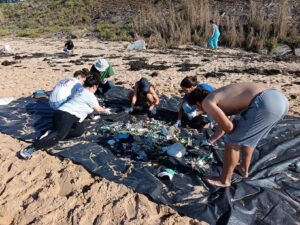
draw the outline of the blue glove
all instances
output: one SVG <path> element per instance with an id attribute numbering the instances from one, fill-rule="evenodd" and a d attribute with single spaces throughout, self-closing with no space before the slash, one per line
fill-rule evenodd
<path id="1" fill-rule="evenodd" d="M 150 113 L 152 114 L 150 115 L 156 115 L 157 111 L 156 107 L 153 107 L 153 108 Z"/>

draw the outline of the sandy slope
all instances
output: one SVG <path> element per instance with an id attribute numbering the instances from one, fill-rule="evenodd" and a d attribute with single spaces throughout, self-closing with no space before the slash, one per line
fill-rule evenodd
<path id="1" fill-rule="evenodd" d="M 72 75 L 75 70 L 90 66 L 98 55 L 107 57 L 114 67 L 116 71 L 115 81 L 127 87 L 131 87 L 137 79 L 143 76 L 149 77 L 160 93 L 171 95 L 178 95 L 179 83 L 181 79 L 187 75 L 198 75 L 198 80 L 212 84 L 217 87 L 234 82 L 250 81 L 263 82 L 282 90 L 290 99 L 290 115 L 300 116 L 299 88 L 300 82 L 299 76 L 300 66 L 299 60 L 280 61 L 267 57 L 263 58 L 256 54 L 243 52 L 239 50 L 223 49 L 213 51 L 197 48 L 190 48 L 167 50 L 150 49 L 145 52 L 129 52 L 123 49 L 126 43 L 105 43 L 94 40 L 82 39 L 75 40 L 76 50 L 77 55 L 71 58 L 59 58 L 64 40 L 52 39 L 44 39 L 0 38 L 0 46 L 8 43 L 13 47 L 14 51 L 22 56 L 29 56 L 34 53 L 44 53 L 49 55 L 36 55 L 32 57 L 17 59 L 15 64 L 8 66 L 0 65 L 0 76 L 1 82 L 0 97 L 16 97 L 29 96 L 34 90 L 41 89 L 50 90 L 59 79 Z M 35 155 L 31 161 L 24 161 L 17 158 L 16 153 L 27 144 L 14 139 L 4 134 L 0 134 L 0 225 L 11 224 L 200 224 L 200 222 L 181 216 L 173 210 L 168 207 L 154 203 L 144 196 L 136 193 L 124 186 L 110 182 L 100 177 L 93 177 L 79 165 L 75 165 L 68 160 L 60 160 L 41 151 Z M 130 71 L 129 61 L 139 60 L 143 57 L 147 58 L 147 63 L 159 67 L 150 69 L 137 71 Z M 271 69 L 279 70 L 279 74 L 275 75 L 248 74 L 247 71 L 241 71 L 248 68 L 260 68 L 266 71 L 260 73 L 270 73 Z M 215 72 L 236 69 L 235 73 L 224 72 L 225 76 L 204 78 L 206 72 Z M 86 60 L 83 65 L 76 65 L 74 61 L 85 55 Z M 195 68 L 189 71 L 177 71 L 187 68 L 186 63 L 195 64 Z M 0 57 L 0 64 L 4 61 L 14 61 L 12 57 Z M 169 67 L 165 70 L 158 70 L 161 65 Z M 298 77 L 293 75 L 298 71 Z M 133 66 L 139 66 L 136 62 Z M 158 77 L 154 72 L 158 72 Z"/>

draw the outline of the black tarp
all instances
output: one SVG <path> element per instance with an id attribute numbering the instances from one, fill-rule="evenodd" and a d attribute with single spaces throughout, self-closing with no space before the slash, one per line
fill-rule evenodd
<path id="1" fill-rule="evenodd" d="M 183 159 L 167 158 L 167 164 L 172 166 L 177 172 L 172 181 L 157 178 L 154 164 L 124 157 L 118 157 L 103 144 L 98 141 L 97 130 L 101 123 L 128 119 L 129 115 L 123 112 L 124 108 L 129 106 L 129 102 L 125 98 L 127 90 L 120 88 L 116 88 L 109 92 L 105 101 L 101 103 L 113 109 L 117 114 L 102 117 L 99 121 L 91 121 L 85 135 L 70 141 L 64 141 L 47 151 L 51 154 L 70 159 L 74 162 L 82 165 L 93 174 L 104 177 L 109 180 L 126 185 L 135 191 L 151 197 L 154 201 L 168 205 L 184 215 L 214 224 L 300 224 L 300 174 L 289 170 L 289 165 L 300 160 L 300 118 L 287 117 L 272 129 L 267 138 L 261 140 L 254 154 L 250 169 L 250 179 L 241 179 L 238 174 L 234 174 L 232 187 L 226 188 L 214 188 L 205 184 L 201 178 L 202 174 L 187 166 Z M 0 132 L 7 134 L 19 139 L 30 142 L 39 136 L 41 132 L 51 127 L 51 120 L 53 113 L 50 109 L 46 100 L 38 100 L 30 98 L 21 98 L 5 106 L 0 106 Z M 170 122 L 175 122 L 179 98 L 161 97 L 161 102 L 158 113 L 157 119 L 163 119 Z M 214 162 L 209 171 L 210 175 L 218 175 L 222 168 L 223 143 L 221 139 L 214 148 Z"/>

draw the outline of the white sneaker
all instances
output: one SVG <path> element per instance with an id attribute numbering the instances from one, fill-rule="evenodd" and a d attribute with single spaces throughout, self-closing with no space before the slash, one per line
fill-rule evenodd
<path id="1" fill-rule="evenodd" d="M 37 151 L 36 150 L 33 146 L 29 146 L 25 148 L 20 151 L 19 154 L 21 157 L 22 158 L 27 160 L 31 159 L 33 152 Z"/>

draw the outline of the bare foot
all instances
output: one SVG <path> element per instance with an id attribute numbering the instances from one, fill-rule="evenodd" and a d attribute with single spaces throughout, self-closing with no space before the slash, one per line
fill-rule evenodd
<path id="1" fill-rule="evenodd" d="M 235 166 L 237 167 L 235 168 L 238 172 L 243 178 L 247 178 L 248 176 L 248 172 L 244 172 L 246 171 L 240 166 L 242 165 L 237 165 L 239 166 Z"/>
<path id="2" fill-rule="evenodd" d="M 206 178 L 206 181 L 212 185 L 214 186 L 221 187 L 228 187 L 232 184 L 228 183 L 230 184 L 225 184 L 221 182 L 220 178 L 212 179 L 214 178 Z"/>

